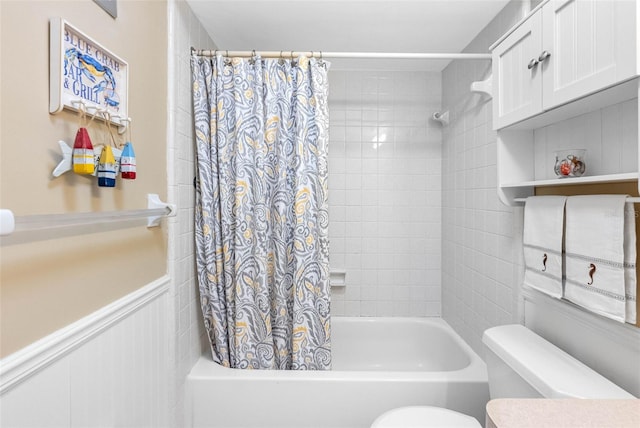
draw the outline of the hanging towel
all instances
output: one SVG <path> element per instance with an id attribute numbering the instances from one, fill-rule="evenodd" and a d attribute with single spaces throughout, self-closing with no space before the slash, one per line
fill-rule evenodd
<path id="1" fill-rule="evenodd" d="M 561 298 L 563 294 L 562 280 L 563 276 L 563 262 L 562 251 L 565 202 L 567 198 L 563 196 L 536 196 L 527 198 L 525 206 L 523 240 L 525 268 L 524 284 L 556 298 Z"/>
<path id="2" fill-rule="evenodd" d="M 625 319 L 626 323 L 636 324 L 636 301 L 637 279 L 636 260 L 637 256 L 636 243 L 636 234 L 635 221 L 636 223 L 635 206 L 631 203 L 625 203 L 624 253 L 625 293 L 626 306 Z"/>
<path id="3" fill-rule="evenodd" d="M 566 275 L 565 298 L 591 311 L 623 323 L 627 317 L 627 290 L 624 278 L 628 278 L 629 286 L 635 288 L 635 226 L 625 227 L 633 224 L 631 219 L 626 220 L 624 215 L 633 216 L 633 212 L 626 209 L 626 195 L 595 195 L 568 197 L 566 207 Z M 629 254 L 625 258 L 625 248 Z M 634 250 L 629 250 L 632 245 Z"/>

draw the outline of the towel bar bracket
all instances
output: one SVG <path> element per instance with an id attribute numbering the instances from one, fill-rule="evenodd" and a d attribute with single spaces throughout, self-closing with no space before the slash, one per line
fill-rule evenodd
<path id="1" fill-rule="evenodd" d="M 176 212 L 176 205 L 167 203 L 161 201 L 158 194 L 147 194 L 148 209 L 168 208 L 169 212 L 165 216 L 175 216 Z M 148 216 L 147 228 L 159 226 L 163 216 Z"/>

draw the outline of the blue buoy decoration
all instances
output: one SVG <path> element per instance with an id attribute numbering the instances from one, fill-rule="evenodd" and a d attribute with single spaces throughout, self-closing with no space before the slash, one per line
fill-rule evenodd
<path id="1" fill-rule="evenodd" d="M 136 162 L 135 153 L 131 142 L 126 142 L 121 155 L 120 165 L 121 177 L 124 179 L 130 179 L 132 180 L 136 178 Z"/>

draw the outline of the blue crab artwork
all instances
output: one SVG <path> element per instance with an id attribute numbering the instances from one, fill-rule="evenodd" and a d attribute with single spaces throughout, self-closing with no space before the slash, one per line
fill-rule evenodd
<path id="1" fill-rule="evenodd" d="M 110 68 L 102 64 L 90 55 L 84 54 L 75 48 L 68 48 L 65 53 L 65 70 L 67 70 L 70 63 L 75 67 L 75 72 L 87 78 L 90 82 L 94 84 L 90 89 L 96 96 L 102 92 L 104 101 L 107 106 L 118 108 L 120 102 L 119 97 L 116 91 L 116 80 Z M 74 69 L 69 69 L 71 74 L 74 74 Z"/>

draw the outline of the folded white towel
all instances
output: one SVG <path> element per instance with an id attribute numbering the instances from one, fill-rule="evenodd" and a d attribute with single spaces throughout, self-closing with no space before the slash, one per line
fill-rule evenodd
<path id="1" fill-rule="evenodd" d="M 565 242 L 566 260 L 565 264 L 566 272 L 565 297 L 569 300 L 596 313 L 624 323 L 626 316 L 625 276 L 635 277 L 635 253 L 632 262 L 626 263 L 631 272 L 625 274 L 625 229 L 626 195 L 591 195 L 568 197 L 566 205 L 566 229 Z M 635 225 L 628 233 L 633 233 L 633 245 L 635 248 Z M 627 247 L 631 245 L 631 238 L 629 238 Z"/>
<path id="2" fill-rule="evenodd" d="M 636 235 L 635 222 L 636 220 L 634 204 L 628 202 L 625 206 L 625 220 L 624 243 L 624 261 L 625 283 L 625 290 L 626 306 L 625 321 L 632 324 L 636 324 L 636 291 L 637 287 L 636 266 L 636 259 L 637 255 L 636 246 Z"/>
<path id="3" fill-rule="evenodd" d="M 562 280 L 563 274 L 563 260 L 562 253 L 565 200 L 568 199 L 564 196 L 535 196 L 527 198 L 525 205 L 523 239 L 525 270 L 524 283 L 528 286 L 536 289 L 556 298 L 561 298 L 563 294 Z"/>

